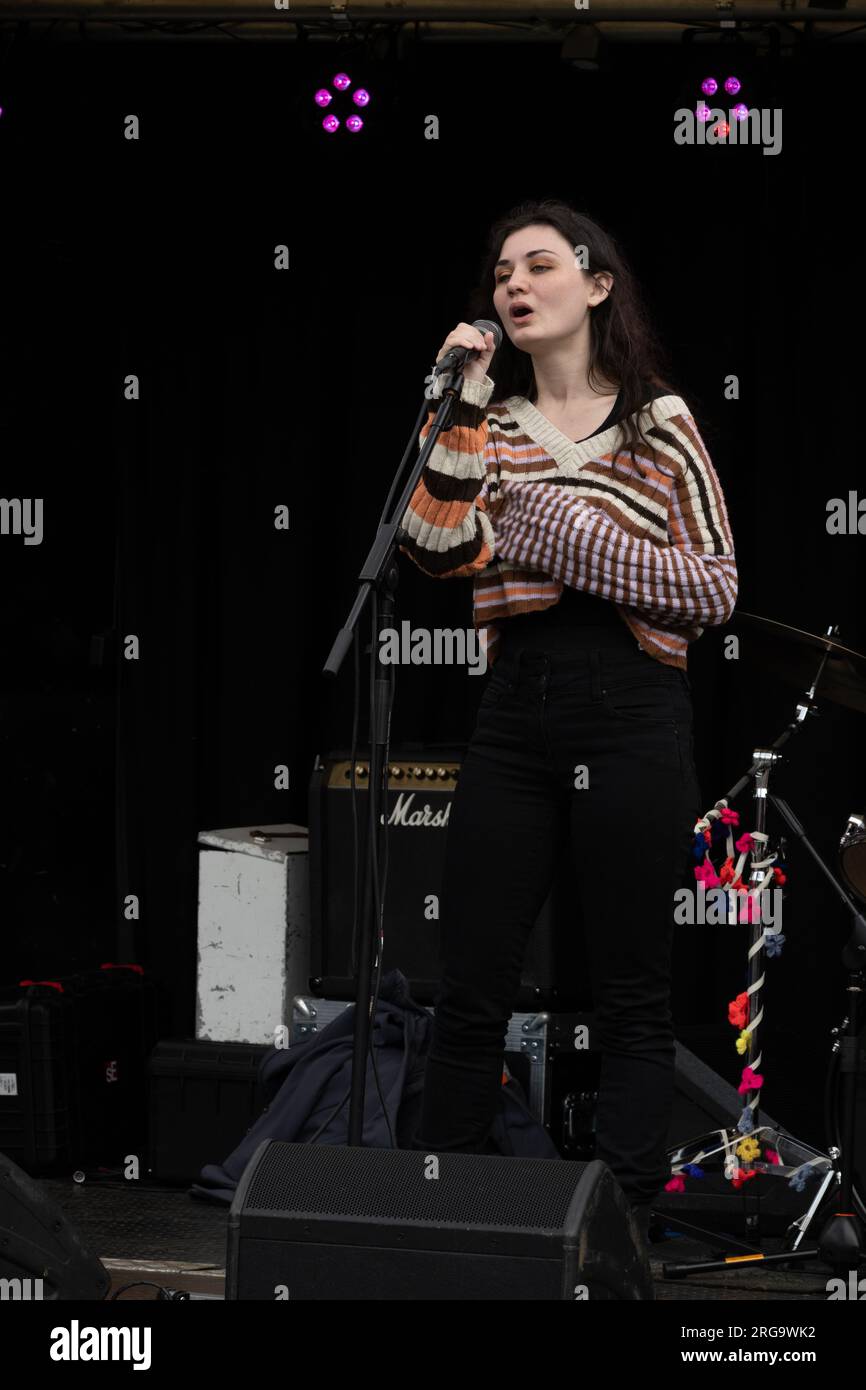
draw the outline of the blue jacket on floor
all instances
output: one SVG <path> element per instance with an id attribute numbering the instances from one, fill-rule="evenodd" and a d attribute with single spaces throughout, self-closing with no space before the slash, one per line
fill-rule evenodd
<path id="1" fill-rule="evenodd" d="M 348 1121 L 355 1007 L 351 1004 L 320 1032 L 288 1048 L 270 1048 L 261 1060 L 259 1074 L 267 1105 L 235 1150 L 220 1164 L 206 1164 L 189 1190 L 190 1196 L 230 1204 L 244 1169 L 264 1138 L 293 1142 L 315 1142 L 338 1145 L 348 1143 Z M 382 977 L 372 1033 L 372 1042 L 385 1109 L 381 1103 L 371 1061 L 368 1055 L 363 1132 L 364 1146 L 410 1148 L 420 1117 L 426 1059 L 434 1022 L 430 1013 L 411 999 L 406 978 L 397 969 Z M 501 1089 L 500 1109 L 490 1132 L 495 1148 L 505 1156 L 560 1159 L 560 1154 L 547 1133 L 530 1111 L 523 1091 L 511 1075 Z"/>

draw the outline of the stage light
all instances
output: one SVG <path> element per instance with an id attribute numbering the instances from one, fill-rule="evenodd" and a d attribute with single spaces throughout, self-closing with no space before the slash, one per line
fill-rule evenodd
<path id="1" fill-rule="evenodd" d="M 366 87 L 358 87 L 351 97 L 357 107 L 367 108 L 371 100 L 371 93 Z M 346 72 L 340 72 L 333 77 L 331 85 L 341 94 L 347 92 L 352 80 Z M 328 106 L 334 99 L 328 88 L 321 87 L 314 93 L 314 100 L 320 108 Z M 364 127 L 364 122 L 358 115 L 350 115 L 345 122 L 345 129 L 351 133 L 359 133 Z M 331 115 L 322 122 L 322 128 L 328 133 L 334 133 L 339 129 L 341 122 L 335 115 Z"/>
<path id="2" fill-rule="evenodd" d="M 703 101 L 699 99 L 695 111 L 695 115 L 700 122 L 705 123 L 713 119 L 713 109 Z M 744 102 L 739 102 L 730 110 L 729 115 L 738 122 L 743 120 L 749 115 L 749 109 Z M 729 123 L 721 119 L 713 128 L 713 134 L 719 139 L 724 139 L 730 134 L 731 128 Z M 741 83 L 736 76 L 728 76 L 723 85 L 726 93 L 735 94 L 740 91 Z M 700 84 L 702 92 L 711 96 L 717 89 L 716 79 L 707 76 Z"/>

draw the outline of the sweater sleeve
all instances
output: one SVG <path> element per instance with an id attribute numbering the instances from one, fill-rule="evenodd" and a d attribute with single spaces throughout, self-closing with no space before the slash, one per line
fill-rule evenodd
<path id="1" fill-rule="evenodd" d="M 485 411 L 495 384 L 487 375 L 480 381 L 463 381 L 460 396 L 453 404 L 450 427 L 440 432 L 400 524 L 406 536 L 398 548 L 430 576 L 441 578 L 470 576 L 490 564 L 494 553 L 494 535 L 489 513 L 485 457 L 489 427 Z M 436 412 L 432 408 L 418 438 L 423 445 Z M 442 397 L 442 376 L 435 378 L 432 389 L 434 397 Z"/>
<path id="2" fill-rule="evenodd" d="M 552 576 L 564 584 L 641 611 L 650 620 L 666 626 L 722 625 L 734 611 L 738 583 L 731 531 L 720 485 L 691 415 L 683 414 L 661 427 L 660 436 L 668 458 L 674 458 L 674 477 L 668 514 L 668 544 L 659 544 L 631 533 L 586 499 L 565 495 L 561 487 L 546 482 L 506 486 L 496 521 L 495 549 L 498 556 Z"/>

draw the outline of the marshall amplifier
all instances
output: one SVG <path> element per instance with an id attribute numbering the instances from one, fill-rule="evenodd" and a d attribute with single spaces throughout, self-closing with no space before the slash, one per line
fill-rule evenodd
<path id="1" fill-rule="evenodd" d="M 388 842 L 387 884 L 385 893 L 383 973 L 397 967 L 407 978 L 413 998 L 424 1005 L 434 1003 L 438 985 L 439 922 L 430 915 L 429 899 L 440 891 L 451 802 L 460 776 L 462 749 L 450 746 L 405 744 L 390 751 L 387 792 Z M 336 751 L 315 761 L 309 796 L 311 943 L 311 993 L 334 999 L 355 999 L 354 939 L 356 861 L 350 750 Z M 516 1009 L 584 1009 L 592 1006 L 577 891 L 569 855 L 564 852 L 556 877 L 531 934 Z M 363 857 L 367 831 L 369 761 L 365 751 L 355 759 L 358 855 Z"/>

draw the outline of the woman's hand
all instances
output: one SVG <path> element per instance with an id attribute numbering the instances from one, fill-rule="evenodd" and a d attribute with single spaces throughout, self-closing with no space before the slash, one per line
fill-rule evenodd
<path id="1" fill-rule="evenodd" d="M 434 361 L 438 363 L 447 352 L 454 348 L 467 347 L 478 351 L 478 356 L 473 359 L 467 359 L 463 371 L 464 379 L 471 381 L 482 381 L 495 351 L 494 334 L 489 330 L 483 334 L 471 324 L 461 322 L 446 338 Z"/>

